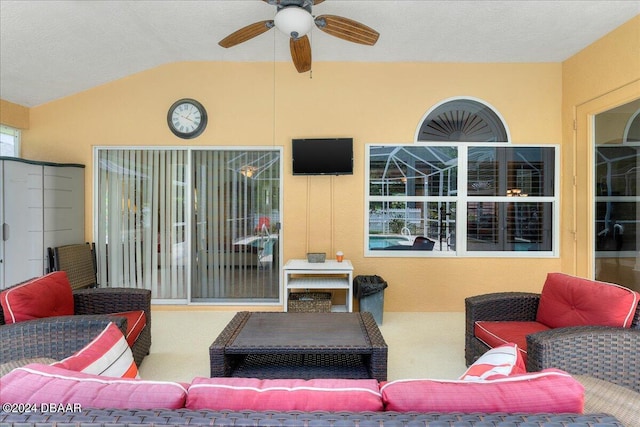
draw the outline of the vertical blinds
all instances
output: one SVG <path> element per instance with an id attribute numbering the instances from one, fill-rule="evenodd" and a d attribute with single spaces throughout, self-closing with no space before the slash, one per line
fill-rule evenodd
<path id="1" fill-rule="evenodd" d="M 278 193 L 280 182 L 280 152 L 266 151 L 194 151 L 193 159 L 194 169 L 194 188 L 193 192 L 195 234 L 194 245 L 195 261 L 193 265 L 192 299 L 216 300 L 255 299 L 278 299 L 278 282 L 277 253 L 278 233 L 275 227 L 279 219 Z"/>
<path id="2" fill-rule="evenodd" d="M 150 289 L 154 298 L 187 298 L 187 290 L 185 250 L 186 151 L 178 150 L 100 150 L 98 158 L 99 165 L 98 192 L 98 254 L 105 254 L 99 257 L 100 283 L 107 283 L 113 287 L 119 286 Z"/>

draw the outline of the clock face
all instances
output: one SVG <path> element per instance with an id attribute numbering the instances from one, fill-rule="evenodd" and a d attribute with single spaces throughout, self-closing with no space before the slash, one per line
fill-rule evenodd
<path id="1" fill-rule="evenodd" d="M 192 99 L 181 99 L 173 104 L 170 108 L 167 117 L 169 127 L 176 136 L 187 139 L 196 137 L 204 131 L 207 123 L 207 115 L 205 109 L 199 102 Z"/>

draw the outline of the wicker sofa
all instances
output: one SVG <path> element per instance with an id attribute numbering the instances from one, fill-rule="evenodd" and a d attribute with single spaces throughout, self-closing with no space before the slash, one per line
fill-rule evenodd
<path id="1" fill-rule="evenodd" d="M 582 414 L 583 389 L 577 381 L 563 372 L 555 372 L 528 374 L 520 382 L 509 378 L 482 383 L 458 381 L 420 380 L 402 380 L 379 383 L 375 380 L 273 380 L 268 384 L 256 379 L 228 378 L 195 378 L 190 384 L 101 377 L 99 382 L 96 378 L 41 364 L 29 364 L 0 377 L 1 396 L 0 425 L 38 426 L 57 425 L 117 426 L 188 425 L 240 426 L 403 426 L 551 426 L 562 425 L 599 427 L 632 425 L 613 415 L 613 405 L 593 412 L 585 405 L 586 414 Z M 636 395 L 624 396 L 614 390 L 608 403 L 621 398 L 637 400 Z M 473 408 L 505 408 L 505 412 L 452 408 L 470 408 L 469 400 Z M 112 402 L 119 409 L 105 408 L 89 402 Z M 58 399 L 63 403 L 47 403 Z M 531 409 L 526 412 L 514 408 Z M 452 393 L 452 387 L 461 393 Z"/>
<path id="2" fill-rule="evenodd" d="M 74 315 L 48 317 L 9 324 L 5 324 L 5 312 L 0 304 L 0 364 L 15 360 L 42 357 L 60 360 L 73 354 L 85 346 L 101 332 L 109 322 L 114 322 L 125 333 L 127 329 L 127 319 L 111 314 L 137 310 L 145 311 L 146 325 L 131 348 L 135 362 L 138 366 L 149 352 L 151 344 L 151 291 L 140 289 L 116 288 L 92 288 L 90 289 L 80 289 L 73 291 Z"/>
<path id="3" fill-rule="evenodd" d="M 196 411 L 184 409 L 172 410 L 128 410 L 106 409 L 88 409 L 78 413 L 65 412 L 57 413 L 41 413 L 37 412 L 24 414 L 0 412 L 0 425 L 37 426 L 41 427 L 63 425 L 100 427 L 133 425 L 137 426 L 178 425 L 299 427 L 323 427 L 327 426 L 344 427 L 374 427 L 388 426 L 399 427 L 442 426 L 492 426 L 503 425 L 513 427 L 553 426 L 592 427 L 624 427 L 620 421 L 608 414 L 484 414 L 442 413 L 356 412 L 342 412 L 336 413 L 320 411 L 309 412 L 239 411 Z"/>
<path id="4" fill-rule="evenodd" d="M 630 328 L 603 326 L 576 326 L 550 329 L 526 336 L 527 371 L 537 371 L 552 367 L 561 369 L 575 375 L 586 375 L 597 378 L 640 392 L 640 314 L 640 304 L 632 317 Z M 475 336 L 474 327 L 477 321 L 520 322 L 532 322 L 536 320 L 541 297 L 539 293 L 515 292 L 503 292 L 468 297 L 465 302 L 466 320 L 465 329 L 465 362 L 469 365 L 491 348 Z"/>

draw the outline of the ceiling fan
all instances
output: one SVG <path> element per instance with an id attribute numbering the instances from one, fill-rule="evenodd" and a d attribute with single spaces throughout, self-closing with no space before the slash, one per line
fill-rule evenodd
<path id="1" fill-rule="evenodd" d="M 313 6 L 321 3 L 325 0 L 261 0 L 278 8 L 274 19 L 257 22 L 244 27 L 232 33 L 219 42 L 220 47 L 228 48 L 249 40 L 275 27 L 290 37 L 290 49 L 293 62 L 298 72 L 303 73 L 310 70 L 312 61 L 311 46 L 307 35 L 311 30 L 314 24 L 321 30 L 333 36 L 352 42 L 372 46 L 378 41 L 379 33 L 366 25 L 350 19 L 333 15 L 322 15 L 315 17 L 310 13 Z"/>

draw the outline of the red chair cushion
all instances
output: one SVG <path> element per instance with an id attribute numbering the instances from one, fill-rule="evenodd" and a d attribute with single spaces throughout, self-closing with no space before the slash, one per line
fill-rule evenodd
<path id="1" fill-rule="evenodd" d="M 492 348 L 497 347 L 509 343 L 516 343 L 521 354 L 526 364 L 527 347 L 526 338 L 527 335 L 546 330 L 552 329 L 541 323 L 529 321 L 530 322 L 520 321 L 476 321 L 474 327 L 474 336 Z"/>
<path id="2" fill-rule="evenodd" d="M 581 278 L 559 273 L 549 273 L 546 280 L 542 291 L 536 320 L 552 328 L 588 325 L 594 325 L 630 328 L 640 298 L 640 294 L 631 290 L 618 285 Z"/>
<path id="3" fill-rule="evenodd" d="M 0 292 L 0 303 L 4 311 L 5 323 L 9 324 L 41 318 L 74 314 L 74 301 L 70 284 L 65 271 L 59 271 L 42 276 Z"/>
<path id="4" fill-rule="evenodd" d="M 130 347 L 134 344 L 140 335 L 142 331 L 146 326 L 146 313 L 142 310 L 138 310 L 134 311 L 122 312 L 112 314 L 115 316 L 127 318 L 127 328 L 125 338 Z"/>

